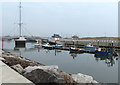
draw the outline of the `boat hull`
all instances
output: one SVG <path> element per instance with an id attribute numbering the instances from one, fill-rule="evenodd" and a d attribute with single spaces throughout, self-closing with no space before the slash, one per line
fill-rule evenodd
<path id="1" fill-rule="evenodd" d="M 84 48 L 86 51 L 90 51 L 95 52 L 96 51 L 96 47 L 94 47 L 84 46 Z"/>
<path id="2" fill-rule="evenodd" d="M 96 54 L 104 56 L 117 56 L 119 55 L 115 52 L 111 52 L 113 53 L 109 52 L 97 51 L 95 51 L 95 55 Z"/>
<path id="3" fill-rule="evenodd" d="M 84 53 L 84 50 L 78 49 L 70 49 L 70 53 Z"/>
<path id="4" fill-rule="evenodd" d="M 107 55 L 109 53 L 107 52 L 99 51 L 95 51 L 96 54 Z"/>
<path id="5" fill-rule="evenodd" d="M 63 48 L 63 46 L 55 46 L 55 48 Z"/>
<path id="6" fill-rule="evenodd" d="M 44 46 L 44 49 L 55 49 L 55 47 Z"/>

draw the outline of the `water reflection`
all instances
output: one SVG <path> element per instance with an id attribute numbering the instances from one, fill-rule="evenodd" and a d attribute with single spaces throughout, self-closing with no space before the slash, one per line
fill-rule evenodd
<path id="1" fill-rule="evenodd" d="M 105 61 L 105 65 L 106 63 L 108 67 L 110 67 L 114 65 L 115 64 L 116 64 L 115 60 L 116 62 L 119 58 L 119 56 L 105 56 L 97 54 L 94 54 L 95 59 L 97 62 L 101 61 Z M 80 53 L 70 52 L 70 54 L 69 52 L 70 56 L 74 57 L 72 58 L 74 59 L 79 55 L 84 53 Z"/>
<path id="2" fill-rule="evenodd" d="M 79 54 L 83 54 L 83 52 L 69 52 L 69 53 L 73 58 L 74 60 Z"/>
<path id="3" fill-rule="evenodd" d="M 114 66 L 113 65 L 117 62 L 114 61 L 117 61 L 119 58 L 119 56 L 105 56 L 97 54 L 94 54 L 94 57 L 97 62 L 101 61 L 105 61 L 105 65 L 106 63 L 108 67 Z M 84 53 L 69 52 L 70 56 L 72 56 L 73 59 L 77 58 L 79 54 L 80 55 Z M 57 54 L 62 52 L 62 50 L 56 49 L 54 49 L 54 53 L 55 56 L 57 56 Z M 51 50 L 53 50 L 53 49 L 44 49 L 45 51 L 45 53 L 50 53 Z M 41 48 L 37 48 L 38 50 L 39 53 L 41 49 Z"/>
<path id="4" fill-rule="evenodd" d="M 22 54 L 22 53 L 27 52 L 31 52 L 37 50 L 34 48 L 28 48 L 20 47 L 22 48 L 18 47 L 13 48 L 15 49 L 5 49 L 3 50 L 11 51 L 17 53 L 17 55 L 23 57 Z"/>
<path id="5" fill-rule="evenodd" d="M 114 65 L 116 60 L 118 60 L 119 56 L 103 56 L 96 54 L 94 55 L 96 56 L 94 56 L 96 60 L 96 61 L 100 61 L 104 60 L 108 67 L 110 67 Z"/>
<path id="6" fill-rule="evenodd" d="M 57 54 L 62 52 L 62 50 L 56 49 L 52 50 L 54 49 L 44 49 L 45 50 L 45 53 L 50 53 L 50 51 L 54 51 L 54 55 L 57 56 Z M 38 52 L 39 52 L 41 51 L 39 50 L 44 50 L 42 49 L 38 49 L 39 51 Z"/>
<path id="7" fill-rule="evenodd" d="M 70 53 L 74 60 L 76 58 L 78 54 L 76 53 Z"/>
<path id="8" fill-rule="evenodd" d="M 16 48 L 12 49 L 9 49 L 9 51 L 13 51 L 17 52 L 19 56 L 22 56 L 22 52 L 25 53 L 23 52 L 28 52 L 37 50 L 39 52 L 42 50 L 44 50 L 46 54 L 50 53 L 50 51 L 54 51 L 54 55 L 57 56 L 60 52 L 61 54 L 63 50 L 57 49 L 52 50 L 48 49 L 38 48 Z M 117 60 L 118 62 L 119 56 L 105 56 L 97 54 L 94 54 L 94 58 L 97 62 L 104 61 L 107 66 L 110 67 L 115 65 L 116 63 Z M 72 56 L 73 59 L 78 58 L 76 57 L 80 57 L 78 55 L 84 54 L 82 53 L 69 52 L 70 56 Z"/>

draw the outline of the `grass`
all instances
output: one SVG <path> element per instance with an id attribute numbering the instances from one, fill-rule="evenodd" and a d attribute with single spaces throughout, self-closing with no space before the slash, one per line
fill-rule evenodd
<path id="1" fill-rule="evenodd" d="M 82 39 L 85 40 L 83 39 L 95 40 L 120 40 L 120 37 L 83 37 L 85 38 L 80 38 L 78 39 Z"/>

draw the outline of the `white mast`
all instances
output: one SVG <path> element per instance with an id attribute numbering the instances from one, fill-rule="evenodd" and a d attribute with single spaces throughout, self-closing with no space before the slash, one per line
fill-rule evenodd
<path id="1" fill-rule="evenodd" d="M 25 47 L 26 45 L 26 39 L 23 37 L 22 36 L 21 31 L 22 33 L 21 25 L 22 27 L 21 14 L 21 0 L 20 0 L 19 5 L 19 24 L 18 22 L 20 32 L 19 35 L 19 39 L 16 39 L 15 42 L 15 47 Z"/>
<path id="2" fill-rule="evenodd" d="M 18 22 L 20 33 L 19 34 L 20 38 L 22 36 L 21 31 L 22 31 L 21 26 L 22 25 L 21 18 L 21 2 L 20 0 L 19 7 L 19 24 Z"/>

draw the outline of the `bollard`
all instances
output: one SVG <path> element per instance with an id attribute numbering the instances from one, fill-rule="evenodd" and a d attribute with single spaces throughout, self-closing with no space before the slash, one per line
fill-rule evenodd
<path id="1" fill-rule="evenodd" d="M 2 51 L 4 47 L 4 40 L 2 40 Z"/>

